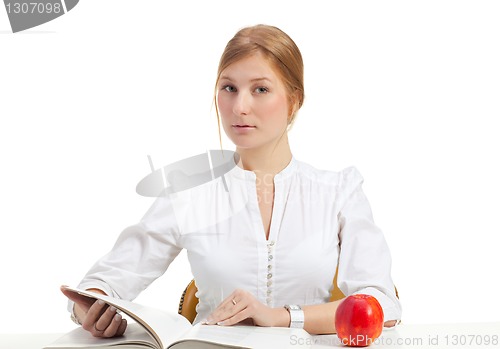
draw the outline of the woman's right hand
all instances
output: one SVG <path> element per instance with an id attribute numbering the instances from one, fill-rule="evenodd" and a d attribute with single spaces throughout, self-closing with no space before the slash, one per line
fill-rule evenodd
<path id="1" fill-rule="evenodd" d="M 105 302 L 98 300 L 97 301 L 68 290 L 64 287 L 61 287 L 61 291 L 71 300 L 75 303 L 74 308 L 74 312 L 75 316 L 82 326 L 82 328 L 88 331 L 95 337 L 107 337 L 105 338 L 120 336 L 125 332 L 127 325 L 126 319 L 123 319 L 121 315 L 116 312 L 116 308 L 112 306 L 108 306 Z M 103 291 L 96 289 L 89 289 L 88 291 L 105 294 Z"/>

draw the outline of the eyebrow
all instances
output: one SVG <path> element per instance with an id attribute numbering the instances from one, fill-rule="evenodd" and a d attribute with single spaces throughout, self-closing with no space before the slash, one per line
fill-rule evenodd
<path id="1" fill-rule="evenodd" d="M 252 82 L 267 81 L 271 83 L 273 82 L 268 78 L 266 77 L 258 77 L 260 78 L 256 78 L 249 80 Z M 233 82 L 233 80 L 229 77 L 225 75 L 222 75 L 219 80 L 227 80 Z"/>

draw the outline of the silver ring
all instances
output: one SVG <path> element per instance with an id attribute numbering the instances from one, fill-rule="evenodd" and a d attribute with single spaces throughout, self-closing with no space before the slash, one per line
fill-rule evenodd
<path id="1" fill-rule="evenodd" d="M 104 332 L 105 330 L 106 329 L 100 330 L 96 327 L 96 323 L 98 322 L 95 322 L 93 328 L 94 326 L 95 331 L 100 332 Z"/>
<path id="2" fill-rule="evenodd" d="M 236 299 L 232 299 L 233 306 L 234 305 L 236 305 L 238 303 L 234 300 Z"/>

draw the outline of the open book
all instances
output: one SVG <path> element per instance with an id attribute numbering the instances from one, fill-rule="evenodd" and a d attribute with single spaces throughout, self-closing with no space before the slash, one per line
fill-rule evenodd
<path id="1" fill-rule="evenodd" d="M 89 298 L 102 300 L 120 310 L 136 322 L 129 323 L 124 335 L 116 338 L 96 338 L 80 327 L 66 334 L 43 349 L 84 348 L 100 349 L 107 348 L 140 348 L 163 349 L 173 348 L 177 349 L 194 348 L 200 349 L 207 348 L 297 348 L 298 343 L 310 343 L 311 336 L 305 331 L 301 329 L 259 327 L 251 326 L 222 326 L 197 324 L 193 326 L 189 321 L 179 314 L 167 312 L 135 303 L 87 291 L 66 287 L 66 291 L 70 291 Z M 299 347 L 309 347 L 308 345 L 300 346 Z"/>

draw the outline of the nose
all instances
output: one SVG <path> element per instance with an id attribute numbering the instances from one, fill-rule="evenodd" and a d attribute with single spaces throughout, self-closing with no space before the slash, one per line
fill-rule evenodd
<path id="1" fill-rule="evenodd" d="M 251 105 L 251 97 L 248 93 L 242 92 L 238 92 L 238 93 L 235 99 L 233 107 L 233 111 L 235 115 L 247 115 L 250 113 Z"/>

